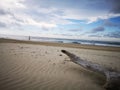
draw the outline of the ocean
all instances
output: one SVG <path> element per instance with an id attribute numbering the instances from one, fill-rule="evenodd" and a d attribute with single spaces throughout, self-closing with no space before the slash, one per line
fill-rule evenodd
<path id="1" fill-rule="evenodd" d="M 108 41 L 104 41 L 90 40 L 86 40 L 74 39 L 70 39 L 56 38 L 45 38 L 41 37 L 43 38 L 39 37 L 41 38 L 37 37 L 31 37 L 31 40 L 34 41 L 41 41 L 46 42 L 44 41 L 50 42 L 54 42 L 65 43 L 69 43 L 80 44 L 93 45 L 103 46 L 107 46 L 120 47 L 120 42 L 114 42 L 110 41 L 112 42 Z"/>
<path id="2" fill-rule="evenodd" d="M 51 42 L 66 43 L 70 43 L 79 44 L 90 45 L 105 46 L 120 47 L 120 42 L 112 41 L 102 41 L 92 40 L 88 40 L 74 39 L 70 39 L 58 38 L 54 38 L 40 37 L 32 37 L 31 35 L 30 40 L 33 41 L 38 41 L 47 42 Z M 11 39 L 24 40 L 29 40 L 29 36 L 17 36 L 13 35 L 15 36 L 11 35 L 0 35 L 0 38 L 7 38 Z"/>

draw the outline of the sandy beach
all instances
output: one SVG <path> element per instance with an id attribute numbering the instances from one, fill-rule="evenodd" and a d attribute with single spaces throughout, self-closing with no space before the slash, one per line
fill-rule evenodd
<path id="1" fill-rule="evenodd" d="M 93 72 L 89 71 L 70 61 L 70 60 L 67 56 L 62 53 L 61 52 L 62 49 L 67 50 L 75 54 L 83 59 L 96 63 L 97 63 L 106 67 L 109 67 L 117 70 L 120 71 L 120 48 L 114 47 L 113 47 L 91 46 L 87 45 L 69 44 L 44 42 L 33 42 L 29 41 L 27 42 L 23 41 L 11 40 L 0 39 L 0 90 L 106 90 L 101 86 L 103 86 L 105 82 L 105 78 L 103 75 Z"/>

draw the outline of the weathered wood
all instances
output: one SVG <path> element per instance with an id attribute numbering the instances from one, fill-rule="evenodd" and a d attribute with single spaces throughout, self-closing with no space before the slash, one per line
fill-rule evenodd
<path id="1" fill-rule="evenodd" d="M 106 76 L 106 82 L 104 86 L 105 89 L 106 87 L 106 90 L 120 90 L 120 72 L 117 72 L 117 71 L 106 68 L 98 64 L 93 63 L 89 61 L 81 59 L 81 58 L 65 50 L 61 50 L 62 52 L 68 56 L 69 56 L 69 57 L 71 60 L 73 62 L 80 65 L 81 66 L 89 70 L 97 72 L 102 74 Z"/>

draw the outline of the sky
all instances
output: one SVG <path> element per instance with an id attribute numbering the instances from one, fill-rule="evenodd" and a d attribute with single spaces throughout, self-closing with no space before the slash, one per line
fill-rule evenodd
<path id="1" fill-rule="evenodd" d="M 34 36 L 44 37 L 63 38 L 78 39 L 93 40 L 100 40 L 115 41 L 119 41 L 120 43 L 120 0 L 0 0 L 0 34 L 9 35 L 13 35 Z"/>

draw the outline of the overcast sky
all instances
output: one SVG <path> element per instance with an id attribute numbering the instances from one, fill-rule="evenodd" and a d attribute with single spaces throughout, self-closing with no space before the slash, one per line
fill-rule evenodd
<path id="1" fill-rule="evenodd" d="M 15 35 L 33 36 L 48 37 L 68 38 L 85 39 L 106 40 L 115 40 L 120 41 L 120 0 L 1 0 L 0 3 L 0 34 Z"/>

